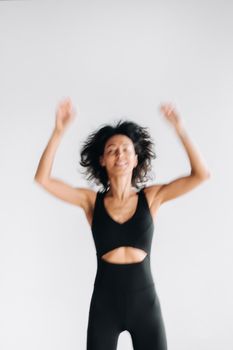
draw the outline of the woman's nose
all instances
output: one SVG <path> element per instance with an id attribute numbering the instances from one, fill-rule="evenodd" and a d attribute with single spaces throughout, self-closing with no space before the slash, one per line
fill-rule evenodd
<path id="1" fill-rule="evenodd" d="M 117 153 L 116 153 L 118 157 L 124 156 L 123 155 L 123 151 L 117 151 Z"/>

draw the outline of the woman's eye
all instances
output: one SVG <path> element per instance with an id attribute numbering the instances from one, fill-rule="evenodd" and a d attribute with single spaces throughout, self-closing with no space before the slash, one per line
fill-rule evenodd
<path id="1" fill-rule="evenodd" d="M 116 151 L 117 150 L 112 149 L 108 151 L 108 154 L 110 154 Z M 126 148 L 122 150 L 125 151 L 126 151 L 126 152 L 131 150 L 127 149 L 129 148 Z"/>

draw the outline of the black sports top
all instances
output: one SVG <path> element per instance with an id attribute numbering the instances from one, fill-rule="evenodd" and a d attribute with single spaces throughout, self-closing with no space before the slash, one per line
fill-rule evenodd
<path id="1" fill-rule="evenodd" d="M 137 207 L 133 216 L 123 223 L 119 223 L 112 219 L 112 218 L 108 213 L 105 207 L 103 199 L 106 192 L 102 192 L 98 191 L 96 197 L 91 228 L 96 250 L 97 257 L 100 257 L 104 254 L 112 250 L 121 246 L 129 246 L 142 249 L 150 254 L 154 228 L 154 224 L 143 188 L 137 192 L 138 198 Z"/>

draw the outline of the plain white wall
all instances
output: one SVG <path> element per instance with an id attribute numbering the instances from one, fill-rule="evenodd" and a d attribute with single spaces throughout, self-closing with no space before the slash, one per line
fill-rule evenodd
<path id="1" fill-rule="evenodd" d="M 0 3 L 0 120 L 1 200 L 0 241 L 0 349 L 5 350 L 36 350 L 85 349 L 89 305 L 96 269 L 96 255 L 90 228 L 82 210 L 54 197 L 37 185 L 33 179 L 40 158 L 54 128 L 56 104 L 64 97 L 70 96 L 75 106 L 80 106 L 80 114 L 66 132 L 55 157 L 52 175 L 76 187 L 91 186 L 81 174 L 79 151 L 88 134 L 104 123 L 111 123 L 121 117 L 128 117 L 149 128 L 156 145 L 157 159 L 153 161 L 154 179 L 151 183 L 163 183 L 190 172 L 190 165 L 186 152 L 174 131 L 159 112 L 158 107 L 161 102 L 172 102 L 180 113 L 191 139 L 197 145 L 213 176 L 194 190 L 161 206 L 157 217 L 151 255 L 152 268 L 165 322 L 169 350 L 229 350 L 233 348 L 232 217 L 232 130 L 233 52 L 232 33 L 233 27 L 232 16 L 233 6 L 230 1 L 134 1 L 5 1 Z M 130 334 L 124 331 L 119 337 L 118 349 L 132 349 Z"/>

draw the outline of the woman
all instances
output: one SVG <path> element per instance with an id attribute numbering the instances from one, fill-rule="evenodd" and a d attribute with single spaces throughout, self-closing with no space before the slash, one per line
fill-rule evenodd
<path id="1" fill-rule="evenodd" d="M 90 305 L 87 332 L 87 350 L 116 350 L 119 334 L 126 329 L 131 335 L 134 350 L 167 350 L 167 343 L 165 329 L 160 304 L 150 267 L 150 251 L 154 228 L 154 223 L 158 210 L 162 203 L 175 198 L 193 189 L 209 177 L 210 173 L 201 156 L 189 138 L 185 130 L 181 119 L 170 104 L 161 105 L 160 110 L 173 127 L 181 140 L 187 152 L 191 166 L 191 173 L 167 183 L 141 187 L 137 184 L 147 181 L 146 173 L 151 169 L 151 159 L 156 157 L 152 149 L 153 143 L 146 129 L 131 121 L 118 122 L 116 126 L 106 125 L 90 135 L 81 151 L 81 165 L 87 168 L 86 174 L 98 184 L 102 184 L 104 190 L 96 192 L 87 188 L 75 188 L 61 181 L 50 176 L 55 153 L 62 136 L 69 123 L 73 120 L 75 113 L 69 98 L 58 106 L 56 117 L 56 124 L 51 138 L 42 156 L 34 179 L 51 193 L 59 198 L 82 208 L 91 227 L 97 255 L 97 271 Z"/>

